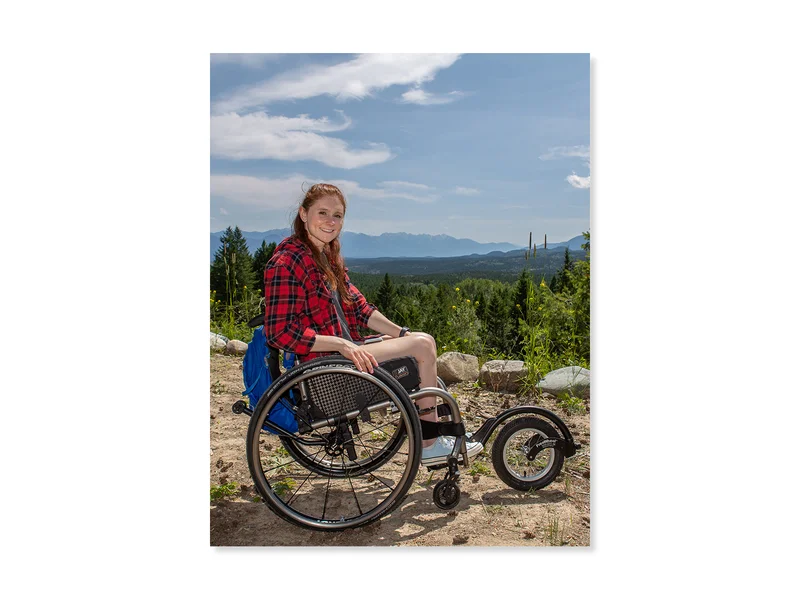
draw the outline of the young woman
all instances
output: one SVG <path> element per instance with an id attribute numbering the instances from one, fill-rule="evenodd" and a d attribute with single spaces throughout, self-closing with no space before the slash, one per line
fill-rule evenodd
<path id="1" fill-rule="evenodd" d="M 380 362 L 403 356 L 412 356 L 417 360 L 422 387 L 437 387 L 436 344 L 432 336 L 422 332 L 413 332 L 392 322 L 371 305 L 350 281 L 340 250 L 339 236 L 342 230 L 347 201 L 335 185 L 321 183 L 311 186 L 300 204 L 293 226 L 293 234 L 279 244 L 265 269 L 265 286 L 266 308 L 264 331 L 269 345 L 295 353 L 304 361 L 323 354 L 338 353 L 352 361 L 359 370 L 371 373 Z M 422 465 L 444 464 L 453 447 L 453 438 L 441 436 L 434 439 L 423 440 Z M 383 342 L 365 345 L 358 331 L 359 324 L 383 335 Z M 472 457 L 483 449 L 479 442 L 467 442 L 468 456 Z M 435 397 L 427 396 L 416 400 L 421 409 L 435 405 Z M 421 420 L 436 421 L 435 411 L 421 416 Z"/>

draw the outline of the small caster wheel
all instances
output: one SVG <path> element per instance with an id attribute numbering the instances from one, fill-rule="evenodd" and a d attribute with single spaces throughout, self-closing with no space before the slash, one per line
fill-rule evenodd
<path id="1" fill-rule="evenodd" d="M 438 508 L 446 510 L 454 508 L 458 503 L 460 499 L 460 490 L 455 482 L 448 480 L 443 480 L 436 484 L 433 493 L 433 501 Z"/>
<path id="2" fill-rule="evenodd" d="M 235 402 L 232 407 L 232 412 L 236 414 L 241 414 L 243 413 L 246 406 L 246 402 L 242 400 L 238 400 L 240 401 Z"/>

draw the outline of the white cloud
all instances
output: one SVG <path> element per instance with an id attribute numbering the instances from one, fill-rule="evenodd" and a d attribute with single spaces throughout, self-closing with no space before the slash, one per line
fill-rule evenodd
<path id="1" fill-rule="evenodd" d="M 365 54 L 348 61 L 329 66 L 315 66 L 289 71 L 257 84 L 240 88 L 215 102 L 213 106 L 214 113 L 240 112 L 250 108 L 262 106 L 273 101 L 309 98 L 325 94 L 332 95 L 339 100 L 360 99 L 393 85 L 421 84 L 433 79 L 438 71 L 450 67 L 460 56 L 456 54 Z"/>
<path id="2" fill-rule="evenodd" d="M 296 207 L 309 187 L 320 180 L 299 174 L 293 174 L 281 179 L 271 179 L 239 175 L 211 175 L 211 195 L 220 197 L 237 204 L 255 206 L 268 210 Z M 362 187 L 358 182 L 347 180 L 326 180 L 341 189 L 348 201 L 355 199 L 377 200 L 390 199 L 404 199 L 419 203 L 431 203 L 439 199 L 438 195 L 429 193 L 425 194 L 410 192 L 402 185 L 373 188 Z M 384 184 L 395 183 L 408 184 L 408 182 L 383 182 Z"/>
<path id="3" fill-rule="evenodd" d="M 229 215 L 228 211 L 221 207 L 220 207 L 219 211 L 221 215 Z"/>
<path id="4" fill-rule="evenodd" d="M 277 60 L 281 54 L 264 54 L 242 53 L 238 54 L 228 53 L 213 53 L 210 55 L 211 65 L 226 64 L 237 64 L 251 68 L 260 68 L 265 64 Z"/>
<path id="5" fill-rule="evenodd" d="M 586 189 L 590 188 L 590 176 L 584 177 L 577 176 L 574 172 L 566 178 L 567 182 L 574 187 L 580 189 Z"/>
<path id="6" fill-rule="evenodd" d="M 211 175 L 210 183 L 211 195 L 221 197 L 235 204 L 255 206 L 268 210 L 273 209 L 284 209 L 298 205 L 304 194 L 303 190 L 309 187 L 309 179 L 299 174 L 294 174 L 282 179 L 270 179 L 238 175 Z"/>
<path id="7" fill-rule="evenodd" d="M 317 134 L 341 131 L 351 126 L 352 122 L 342 111 L 337 111 L 343 119 L 341 123 L 333 123 L 326 117 L 314 119 L 305 114 L 295 117 L 271 116 L 263 112 L 240 115 L 230 113 L 211 117 L 211 156 L 234 159 L 314 160 L 330 166 L 348 169 L 384 162 L 394 157 L 385 144 L 369 144 L 365 149 L 354 149 L 342 140 Z"/>
<path id="8" fill-rule="evenodd" d="M 420 190 L 429 190 L 434 189 L 429 186 L 422 184 L 415 183 L 411 182 L 399 181 L 386 181 L 384 182 L 379 182 L 378 186 L 379 185 L 383 187 L 407 187 Z"/>
<path id="9" fill-rule="evenodd" d="M 477 189 L 473 188 L 459 187 L 461 186 L 455 188 L 454 193 L 460 195 L 476 195 L 481 192 Z"/>
<path id="10" fill-rule="evenodd" d="M 423 185 L 406 182 L 382 182 L 380 188 L 366 188 L 362 187 L 356 182 L 344 180 L 335 180 L 330 182 L 338 186 L 345 194 L 348 199 L 352 197 L 359 198 L 359 197 L 372 200 L 391 199 L 404 199 L 419 203 L 431 203 L 439 200 L 439 195 L 434 193 L 423 193 L 432 188 Z M 419 189 L 422 194 L 413 190 Z M 410 186 L 413 191 L 407 191 Z"/>
<path id="11" fill-rule="evenodd" d="M 564 146 L 551 148 L 544 154 L 538 157 L 541 160 L 550 160 L 573 157 L 583 158 L 587 160 L 590 158 L 589 146 L 585 145 L 580 145 L 578 146 Z"/>
<path id="12" fill-rule="evenodd" d="M 403 103 L 410 103 L 422 105 L 434 105 L 447 104 L 455 101 L 464 96 L 464 93 L 459 91 L 453 91 L 446 94 L 435 94 L 427 92 L 420 87 L 416 87 L 402 94 L 401 98 Z"/>
<path id="13" fill-rule="evenodd" d="M 580 145 L 578 146 L 564 146 L 551 148 L 544 154 L 539 156 L 539 160 L 552 160 L 575 157 L 584 159 L 584 164 L 587 169 L 591 170 L 590 161 L 590 148 L 586 145 Z M 565 180 L 572 186 L 579 189 L 590 189 L 590 175 L 585 177 L 578 176 L 574 171 Z"/>

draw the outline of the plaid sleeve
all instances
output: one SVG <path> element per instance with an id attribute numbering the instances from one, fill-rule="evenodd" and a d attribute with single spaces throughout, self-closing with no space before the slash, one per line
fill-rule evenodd
<path id="1" fill-rule="evenodd" d="M 303 325 L 300 317 L 305 307 L 306 294 L 304 288 L 294 275 L 283 265 L 273 265 L 265 271 L 265 300 L 266 298 L 264 332 L 269 345 L 301 355 L 309 354 L 315 341 L 316 333 L 312 328 Z"/>
<path id="2" fill-rule="evenodd" d="M 368 328 L 368 322 L 371 315 L 376 310 L 376 306 L 369 303 L 363 295 L 351 282 L 349 276 L 345 272 L 345 277 L 349 292 L 354 301 L 354 307 L 357 318 L 358 324 L 364 328 Z"/>

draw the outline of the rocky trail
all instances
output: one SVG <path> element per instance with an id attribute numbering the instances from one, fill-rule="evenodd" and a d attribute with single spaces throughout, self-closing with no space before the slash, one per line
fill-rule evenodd
<path id="1" fill-rule="evenodd" d="M 242 356 L 212 353 L 210 377 L 210 485 L 212 490 L 222 485 L 230 494 L 210 502 L 210 541 L 212 546 L 506 546 L 588 546 L 590 542 L 590 422 L 588 410 L 583 414 L 570 414 L 552 397 L 537 398 L 492 392 L 465 383 L 448 386 L 459 404 L 469 432 L 476 430 L 485 419 L 510 406 L 537 404 L 554 411 L 565 421 L 582 447 L 576 455 L 566 460 L 561 473 L 553 483 L 541 490 L 522 492 L 509 487 L 496 476 L 491 461 L 491 440 L 484 452 L 466 469 L 462 470 L 460 503 L 455 509 L 447 511 L 437 508 L 432 499 L 433 486 L 442 478 L 442 471 L 430 472 L 422 466 L 407 496 L 399 507 L 379 521 L 362 528 L 334 533 L 315 532 L 295 526 L 274 515 L 258 497 L 248 469 L 245 442 L 249 420 L 247 416 L 232 414 L 231 405 L 242 397 Z"/>

